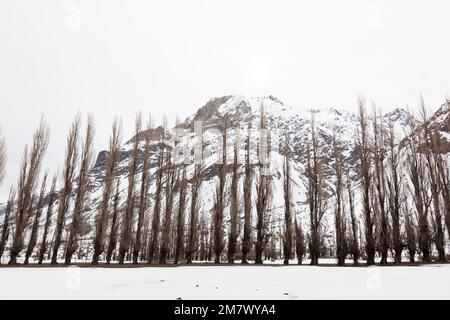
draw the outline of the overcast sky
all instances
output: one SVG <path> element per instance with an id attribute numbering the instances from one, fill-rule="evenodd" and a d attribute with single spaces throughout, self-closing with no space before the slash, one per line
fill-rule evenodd
<path id="1" fill-rule="evenodd" d="M 188 116 L 212 97 L 236 93 L 251 96 L 273 95 L 296 109 L 311 107 L 336 107 L 355 109 L 357 95 L 362 93 L 386 110 L 399 106 L 417 107 L 419 94 L 423 93 L 427 103 L 436 108 L 450 92 L 450 4 L 449 0 L 423 1 L 369 1 L 365 0 L 339 1 L 190 0 L 132 1 L 1 0 L 0 5 L 0 126 L 7 143 L 8 153 L 7 177 L 0 189 L 0 199 L 4 197 L 11 184 L 15 182 L 24 145 L 29 141 L 42 113 L 51 125 L 51 142 L 43 167 L 53 171 L 63 162 L 66 130 L 76 111 L 94 113 L 97 123 L 96 150 L 105 149 L 113 117 L 118 114 L 123 118 L 126 138 L 130 137 L 134 115 L 137 110 L 152 113 L 159 118 L 164 112 L 171 118 Z"/>

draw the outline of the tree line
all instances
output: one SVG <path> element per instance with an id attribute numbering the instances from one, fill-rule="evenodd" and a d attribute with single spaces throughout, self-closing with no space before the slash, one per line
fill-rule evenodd
<path id="1" fill-rule="evenodd" d="M 285 265 L 295 258 L 300 265 L 306 257 L 315 266 L 321 257 L 335 257 L 339 266 L 351 258 L 355 266 L 363 259 L 368 264 L 395 262 L 400 264 L 405 256 L 412 262 L 446 261 L 446 242 L 450 237 L 450 176 L 446 145 L 440 137 L 439 128 L 432 126 L 422 101 L 420 122 L 411 121 L 405 138 L 400 140 L 391 121 L 386 125 L 380 112 L 374 111 L 369 115 L 365 100 L 360 97 L 357 134 L 355 138 L 356 156 L 352 163 L 345 153 L 338 129 L 333 131 L 332 141 L 325 140 L 319 131 L 312 112 L 308 136 L 302 150 L 304 156 L 302 178 L 306 192 L 304 199 L 296 199 L 293 193 L 293 160 L 295 151 L 289 132 L 285 132 L 280 153 L 283 157 L 281 177 L 282 190 L 275 190 L 275 175 L 266 169 L 272 162 L 270 150 L 274 140 L 268 128 L 269 120 L 262 107 L 258 127 L 260 134 L 257 150 L 258 164 L 250 163 L 252 120 L 248 121 L 243 164 L 239 163 L 240 151 L 236 137 L 232 150 L 220 148 L 220 162 L 210 168 L 217 177 L 215 189 L 207 192 L 213 203 L 212 212 L 205 212 L 200 192 L 207 171 L 203 163 L 194 163 L 192 175 L 185 164 L 176 162 L 168 147 L 167 122 L 155 130 L 152 118 L 145 121 L 140 113 L 136 117 L 133 138 L 130 143 L 126 188 L 121 188 L 119 174 L 122 149 L 122 132 L 120 119 L 113 121 L 100 197 L 96 208 L 93 229 L 87 231 L 86 217 L 89 201 L 89 177 L 94 165 L 93 148 L 95 125 L 93 117 L 89 116 L 83 131 L 81 117 L 77 115 L 69 128 L 63 170 L 52 177 L 46 172 L 41 175 L 41 166 L 49 141 L 49 125 L 42 119 L 34 134 L 31 145 L 25 147 L 17 183 L 11 188 L 0 231 L 0 259 L 6 250 L 9 254 L 9 264 L 27 263 L 31 261 L 70 264 L 82 256 L 83 243 L 88 243 L 91 249 L 85 256 L 94 266 L 101 262 L 174 264 L 183 263 L 190 264 L 194 261 L 234 262 L 262 264 L 265 259 L 282 259 Z M 283 193 L 283 215 L 279 221 L 273 214 L 273 198 L 276 193 Z M 327 242 L 324 219 L 327 215 L 334 219 L 334 237 L 331 245 Z M 6 157 L 6 144 L 0 138 L 0 184 L 4 176 Z M 225 117 L 221 126 L 222 147 L 228 145 L 229 120 Z M 306 223 L 300 219 L 295 205 L 300 202 L 305 206 L 308 218 Z"/>

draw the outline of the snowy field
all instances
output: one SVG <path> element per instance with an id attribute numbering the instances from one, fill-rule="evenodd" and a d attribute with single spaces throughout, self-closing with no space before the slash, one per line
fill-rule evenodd
<path id="1" fill-rule="evenodd" d="M 144 267 L 138 268 L 89 268 L 84 267 L 54 268 L 0 268 L 0 299 L 187 299 L 450 299 L 450 265 L 441 265 L 406 267 L 343 267 L 279 266 L 223 266 Z"/>

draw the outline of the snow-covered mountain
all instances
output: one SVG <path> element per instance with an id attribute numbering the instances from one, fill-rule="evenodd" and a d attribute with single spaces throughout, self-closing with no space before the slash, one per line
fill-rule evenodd
<path id="1" fill-rule="evenodd" d="M 258 139 L 258 130 L 260 123 L 261 109 L 263 105 L 267 120 L 267 127 L 271 137 L 273 150 L 271 157 L 273 168 L 274 197 L 272 203 L 272 219 L 275 223 L 281 220 L 283 211 L 282 178 L 283 143 L 286 132 L 290 135 L 292 154 L 292 168 L 293 190 L 297 215 L 308 226 L 305 202 L 304 171 L 306 142 L 310 135 L 310 121 L 313 113 L 318 131 L 326 147 L 325 163 L 330 169 L 333 163 L 331 153 L 331 144 L 334 131 L 342 143 L 344 155 L 352 177 L 357 181 L 357 175 L 356 171 L 357 159 L 355 148 L 358 120 L 356 114 L 339 108 L 331 108 L 319 110 L 310 109 L 298 111 L 284 104 L 274 96 L 248 98 L 238 95 L 232 95 L 211 99 L 202 107 L 178 126 L 167 131 L 165 144 L 170 148 L 174 147 L 169 142 L 181 129 L 185 133 L 179 141 L 194 145 L 199 138 L 194 132 L 195 122 L 201 121 L 203 126 L 203 146 L 212 150 L 212 155 L 204 160 L 204 179 L 201 189 L 201 211 L 207 218 L 211 215 L 213 204 L 213 197 L 217 179 L 215 161 L 218 154 L 215 148 L 221 141 L 221 134 L 215 134 L 214 129 L 223 129 L 224 117 L 227 117 L 229 138 L 233 141 L 237 135 L 246 134 L 249 121 L 252 121 L 252 138 Z M 91 175 L 90 186 L 91 198 L 86 215 L 87 230 L 92 230 L 92 223 L 100 199 L 106 163 L 107 151 L 101 151 L 98 156 L 96 163 Z M 143 155 L 143 132 L 128 141 L 123 148 L 119 166 L 119 173 L 121 181 L 122 200 L 126 195 L 128 168 L 131 153 L 132 143 L 135 139 L 142 141 L 141 151 Z M 412 121 L 416 121 L 406 110 L 398 108 L 384 115 L 384 121 L 388 126 L 389 120 L 393 122 L 395 130 L 400 138 L 407 132 L 406 127 Z M 161 141 L 163 132 L 162 127 L 152 129 L 153 145 L 157 146 Z M 156 148 L 153 148 L 152 161 L 152 176 L 153 182 L 156 169 Z M 328 215 L 325 221 L 328 231 L 332 231 L 333 216 Z M 188 178 L 194 173 L 194 164 L 187 165 Z M 229 153 L 229 163 L 232 163 L 232 149 Z M 329 188 L 332 193 L 333 186 L 329 182 Z M 150 193 L 154 193 L 154 186 L 151 186 Z M 242 190 L 242 178 L 241 182 L 241 195 L 245 196 Z M 239 156 L 244 158 L 244 149 Z M 252 151 L 252 156 L 256 157 L 256 151 Z M 142 163 L 137 171 L 140 172 Z M 254 195 L 256 190 L 251 190 Z"/>

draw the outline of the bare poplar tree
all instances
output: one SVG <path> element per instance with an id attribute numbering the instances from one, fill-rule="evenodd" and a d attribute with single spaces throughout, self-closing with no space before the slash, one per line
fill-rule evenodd
<path id="1" fill-rule="evenodd" d="M 165 137 L 166 131 L 166 119 L 163 126 L 163 139 L 160 141 L 159 146 L 156 173 L 156 181 L 155 202 L 152 220 L 150 240 L 148 244 L 148 253 L 147 255 L 148 263 L 152 263 L 156 259 L 158 258 L 158 242 L 160 227 L 160 218 L 162 207 L 162 199 L 163 181 L 165 158 L 164 146 L 163 145 Z"/>
<path id="2" fill-rule="evenodd" d="M 400 220 L 401 216 L 401 204 L 400 206 L 401 187 L 402 183 L 400 179 L 399 164 L 399 160 L 398 153 L 395 147 L 398 145 L 395 134 L 393 122 L 391 120 L 389 124 L 388 143 L 388 171 L 389 171 L 387 184 L 388 186 L 389 210 L 392 222 L 392 236 L 393 248 L 395 252 L 395 263 L 401 263 L 402 257 L 402 253 L 404 246 L 401 235 L 401 224 Z"/>
<path id="3" fill-rule="evenodd" d="M 324 189 L 324 171 L 322 159 L 322 147 L 316 127 L 314 114 L 312 112 L 311 121 L 311 136 L 307 148 L 307 161 L 305 170 L 306 180 L 307 178 L 306 192 L 309 209 L 310 221 L 310 230 L 309 249 L 311 257 L 310 265 L 318 265 L 319 258 L 321 253 L 321 242 L 322 238 L 321 234 L 322 228 L 322 219 L 325 212 Z"/>
<path id="4" fill-rule="evenodd" d="M 117 174 L 117 168 L 120 156 L 121 132 L 121 126 L 119 121 L 115 118 L 112 128 L 112 132 L 110 137 L 105 176 L 103 187 L 102 199 L 100 203 L 99 211 L 100 211 L 96 219 L 96 231 L 94 241 L 94 251 L 92 261 L 94 265 L 98 264 L 100 255 L 102 254 L 105 249 L 106 230 L 108 226 L 110 215 L 110 204 L 112 196 L 114 180 Z"/>
<path id="5" fill-rule="evenodd" d="M 95 131 L 95 126 L 93 116 L 89 115 L 88 117 L 86 131 L 83 143 L 78 176 L 76 195 L 74 208 L 72 217 L 72 221 L 70 225 L 67 241 L 65 260 L 65 264 L 70 264 L 74 253 L 75 253 L 78 248 L 78 238 L 79 238 L 83 221 L 83 215 L 85 208 L 85 203 L 88 190 L 89 175 L 92 169 L 93 163 L 93 142 Z"/>
<path id="6" fill-rule="evenodd" d="M 214 230 L 214 249 L 215 259 L 214 263 L 220 264 L 220 257 L 222 252 L 224 248 L 223 231 L 223 224 L 225 205 L 225 198 L 226 196 L 225 191 L 227 172 L 227 131 L 228 121 L 225 117 L 224 124 L 222 134 L 222 140 L 221 155 L 222 157 L 221 162 L 218 166 L 218 170 L 217 174 L 219 180 L 216 189 L 215 199 L 213 212 Z"/>
<path id="7" fill-rule="evenodd" d="M 170 246 L 170 230 L 172 218 L 174 198 L 175 174 L 175 168 L 169 153 L 166 158 L 165 169 L 164 167 L 165 175 L 165 186 L 166 200 L 164 216 L 163 221 L 163 227 L 162 231 L 160 248 L 159 261 L 160 264 L 165 264 L 168 255 L 170 251 L 169 244 Z"/>
<path id="8" fill-rule="evenodd" d="M 284 224 L 283 247 L 284 255 L 284 264 L 287 265 L 292 256 L 292 246 L 293 242 L 292 233 L 292 204 L 293 206 L 291 179 L 291 167 L 290 158 L 292 154 L 290 147 L 290 140 L 289 135 L 286 131 L 285 138 L 285 151 L 283 169 L 283 176 L 284 206 L 284 217 L 285 215 Z"/>
<path id="9" fill-rule="evenodd" d="M 119 212 L 120 190 L 120 179 L 117 179 L 116 182 L 114 196 L 112 208 L 111 223 L 107 250 L 106 257 L 106 263 L 109 264 L 111 260 L 114 251 L 117 245 L 118 233 L 118 218 Z"/>
<path id="10" fill-rule="evenodd" d="M 255 253 L 255 264 L 263 264 L 262 256 L 267 243 L 269 240 L 271 235 L 267 230 L 269 207 L 272 197 L 271 178 L 267 170 L 270 165 L 270 135 L 267 130 L 266 117 L 264 106 L 261 106 L 260 117 L 260 138 L 258 152 L 258 157 L 260 162 L 258 180 L 256 183 L 256 192 L 257 196 L 256 203 L 256 211 L 257 215 L 256 228 L 257 236 L 256 234 Z"/>
<path id="11" fill-rule="evenodd" d="M 63 186 L 59 196 L 59 206 L 56 221 L 55 232 L 52 251 L 51 264 L 57 264 L 58 252 L 61 245 L 66 215 L 68 211 L 70 198 L 73 188 L 73 182 L 76 168 L 76 164 L 78 157 L 78 149 L 80 129 L 80 115 L 78 114 L 73 121 L 68 133 L 66 152 L 63 173 Z"/>
<path id="12" fill-rule="evenodd" d="M 425 263 L 431 261 L 430 253 L 431 251 L 431 235 L 429 223 L 429 208 L 431 201 L 431 199 L 428 194 L 428 189 L 426 185 L 424 160 L 419 152 L 420 138 L 416 134 L 416 128 L 412 123 L 411 128 L 411 132 L 409 142 L 409 154 L 407 159 L 409 175 L 411 182 L 411 191 L 413 196 L 415 208 L 417 214 L 418 232 L 418 245 L 422 255 L 422 259 Z"/>
<path id="13" fill-rule="evenodd" d="M 382 116 L 377 114 L 374 109 L 373 120 L 373 136 L 374 140 L 373 151 L 373 156 L 375 167 L 375 177 L 374 181 L 377 195 L 375 203 L 377 204 L 377 211 L 379 214 L 379 245 L 381 252 L 381 264 L 386 264 L 390 247 L 390 243 L 388 225 L 389 225 L 386 207 L 386 192 L 385 157 L 384 150 L 385 146 L 384 139 L 384 134 L 382 124 Z"/>
<path id="14" fill-rule="evenodd" d="M 248 128 L 246 140 L 245 145 L 246 150 L 245 161 L 245 175 L 243 188 L 246 192 L 244 199 L 244 225 L 243 229 L 242 252 L 242 264 L 248 264 L 247 256 L 251 249 L 252 245 L 252 240 L 251 236 L 252 232 L 251 218 L 252 212 L 252 200 L 253 184 L 252 179 L 253 173 L 252 168 L 250 164 L 250 142 L 251 136 L 252 118 L 251 114 L 248 121 Z"/>
<path id="15" fill-rule="evenodd" d="M 142 169 L 141 176 L 141 184 L 139 200 L 138 219 L 137 227 L 136 231 L 135 242 L 133 250 L 133 264 L 137 264 L 140 251 L 142 250 L 142 244 L 143 240 L 142 229 L 144 222 L 145 214 L 147 210 L 149 201 L 148 196 L 150 184 L 150 173 L 151 165 L 150 160 L 151 156 L 152 128 L 153 127 L 151 118 L 150 117 L 147 125 L 147 129 L 145 132 L 145 138 L 144 153 Z"/>
<path id="16" fill-rule="evenodd" d="M 47 176 L 47 172 L 43 178 L 39 196 L 38 201 L 35 208 L 34 219 L 25 256 L 24 264 L 26 265 L 29 263 L 29 259 L 32 254 L 37 242 L 39 228 L 40 220 L 42 212 L 44 205 L 44 199 L 46 190 Z"/>
<path id="17" fill-rule="evenodd" d="M 122 225 L 120 237 L 119 256 L 119 263 L 122 264 L 124 263 L 126 255 L 130 249 L 131 242 L 132 238 L 132 226 L 133 222 L 134 206 L 136 182 L 136 176 L 139 158 L 139 133 L 141 132 L 142 122 L 142 117 L 140 113 L 137 113 L 135 121 L 135 135 L 134 140 L 132 146 L 132 152 L 129 167 L 126 206 L 123 212 Z"/>
<path id="18" fill-rule="evenodd" d="M 202 172 L 202 164 L 196 164 L 194 174 L 192 178 L 191 189 L 191 195 L 188 232 L 186 251 L 186 263 L 191 265 L 194 255 L 197 250 L 197 245 L 196 240 L 198 236 L 197 223 L 198 219 L 199 203 L 198 205 L 199 197 L 199 192 L 202 182 L 203 177 Z"/>
<path id="19" fill-rule="evenodd" d="M 45 254 L 47 251 L 47 241 L 50 225 L 52 221 L 53 210 L 53 206 L 57 196 L 56 193 L 57 173 L 53 178 L 50 190 L 48 196 L 48 201 L 45 220 L 43 233 L 40 246 L 38 258 L 38 264 L 42 264 L 44 259 Z"/>
<path id="20" fill-rule="evenodd" d="M 434 241 L 438 255 L 438 261 L 442 262 L 446 262 L 445 249 L 445 238 L 443 222 L 441 210 L 441 196 L 442 194 L 441 185 L 439 181 L 439 164 L 441 161 L 441 157 L 438 143 L 437 132 L 433 135 L 428 125 L 429 121 L 426 111 L 423 98 L 421 96 L 421 116 L 423 125 L 422 129 L 423 137 L 423 142 L 425 146 L 424 153 L 427 170 L 427 174 L 429 178 L 429 182 L 430 190 L 433 206 L 432 205 L 434 215 L 432 221 L 433 221 Z"/>
<path id="21" fill-rule="evenodd" d="M 37 182 L 42 161 L 48 145 L 49 133 L 48 125 L 42 118 L 39 126 L 35 132 L 33 137 L 33 141 L 30 153 L 28 153 L 27 148 L 25 148 L 20 176 L 17 190 L 18 198 L 16 206 L 15 229 L 12 246 L 10 252 L 10 259 L 9 264 L 17 264 L 17 257 L 23 248 L 25 232 L 32 214 L 33 206 L 33 197 Z"/>
<path id="22" fill-rule="evenodd" d="M 174 263 L 178 264 L 180 256 L 182 256 L 184 241 L 185 218 L 184 214 L 186 206 L 187 180 L 186 182 L 186 168 L 184 165 L 180 173 L 178 173 L 177 184 L 179 191 L 178 207 L 177 222 L 176 236 L 175 249 L 175 258 Z"/>
<path id="23" fill-rule="evenodd" d="M 339 138 L 335 130 L 333 132 L 333 142 L 334 172 L 335 197 L 336 199 L 334 211 L 335 215 L 336 246 L 336 253 L 339 267 L 345 265 L 345 259 L 347 254 L 346 231 L 346 220 L 343 207 L 343 191 L 344 189 L 343 172 L 344 161 L 342 151 L 342 146 L 339 140 Z"/>
<path id="24" fill-rule="evenodd" d="M 0 238 L 0 265 L 1 263 L 1 259 L 3 255 L 10 233 L 9 226 L 11 218 L 11 213 L 13 212 L 16 195 L 15 190 L 11 188 L 7 202 L 6 209 L 4 213 L 4 214 L 1 237 Z"/>
<path id="25" fill-rule="evenodd" d="M 234 146 L 234 156 L 232 170 L 231 194 L 230 213 L 230 225 L 228 241 L 228 263 L 233 264 L 234 262 L 234 257 L 237 252 L 238 228 L 238 219 L 239 203 L 238 194 L 239 172 L 239 152 L 238 145 L 240 140 L 239 133 L 236 136 L 236 140 Z"/>
<path id="26" fill-rule="evenodd" d="M 375 262 L 375 243 L 373 231 L 374 222 L 372 215 L 370 201 L 371 197 L 370 193 L 370 189 L 372 182 L 372 174 L 371 165 L 372 161 L 371 157 L 370 142 L 366 105 L 364 98 L 360 97 L 358 102 L 359 106 L 358 120 L 359 124 L 358 131 L 358 135 L 356 145 L 359 163 L 361 178 L 363 205 L 365 228 L 365 240 L 367 259 L 367 264 L 372 266 Z"/>

